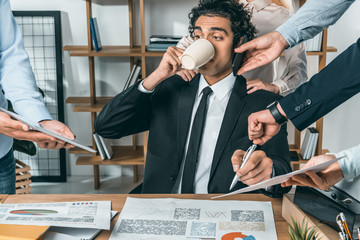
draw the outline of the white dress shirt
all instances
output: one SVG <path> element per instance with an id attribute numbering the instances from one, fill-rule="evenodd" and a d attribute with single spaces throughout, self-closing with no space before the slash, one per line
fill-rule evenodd
<path id="1" fill-rule="evenodd" d="M 202 140 L 200 146 L 195 176 L 194 191 L 197 194 L 208 194 L 208 185 L 210 176 L 210 172 L 214 154 L 215 148 L 228 102 L 236 79 L 231 72 L 228 76 L 210 87 L 212 89 L 213 93 L 208 96 L 208 108 L 203 133 Z M 189 131 L 187 137 L 185 148 L 184 157 L 182 161 L 180 171 L 173 190 L 172 193 L 181 193 L 181 184 L 185 159 L 188 147 L 193 121 L 202 96 L 202 90 L 209 85 L 201 74 L 199 82 L 199 87 L 195 99 L 193 107 Z M 140 91 L 148 93 L 152 92 L 145 89 L 141 84 L 137 87 Z"/>
<path id="2" fill-rule="evenodd" d="M 208 98 L 208 108 L 201 142 L 199 152 L 195 175 L 194 186 L 194 194 L 208 194 L 208 186 L 210 175 L 211 166 L 213 161 L 214 152 L 224 116 L 226 109 L 236 79 L 232 73 L 223 79 L 210 87 L 213 92 Z M 173 190 L 176 193 L 181 193 L 181 186 L 184 164 L 190 138 L 193 121 L 202 96 L 202 90 L 209 85 L 201 74 L 199 83 L 199 87 L 195 98 L 189 130 L 185 147 L 185 151 L 177 181 Z"/>

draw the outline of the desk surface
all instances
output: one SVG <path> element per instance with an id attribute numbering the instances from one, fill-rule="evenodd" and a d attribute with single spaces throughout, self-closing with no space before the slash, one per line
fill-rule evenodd
<path id="1" fill-rule="evenodd" d="M 9 195 L 4 194 L 0 194 L 0 203 L 3 203 L 7 197 Z"/>
<path id="2" fill-rule="evenodd" d="M 196 195 L 190 194 L 183 194 L 179 195 L 169 194 L 119 194 L 46 194 L 31 194 L 27 195 L 8 195 L 3 203 L 27 203 L 50 202 L 59 202 L 82 201 L 105 201 L 110 200 L 112 203 L 112 210 L 121 211 L 127 197 L 146 198 L 168 198 L 191 199 L 200 199 L 209 200 L 214 194 L 205 195 L 197 194 Z M 271 201 L 273 208 L 278 239 L 281 240 L 289 239 L 288 232 L 287 234 L 288 227 L 287 223 L 281 214 L 282 208 L 282 199 L 275 199 L 267 197 L 261 194 L 240 194 L 218 199 L 221 200 L 233 200 L 256 201 Z M 109 239 L 112 230 L 118 218 L 118 214 L 112 221 L 110 230 L 103 230 L 95 240 L 104 240 Z M 0 195 L 0 203 L 4 196 Z"/>

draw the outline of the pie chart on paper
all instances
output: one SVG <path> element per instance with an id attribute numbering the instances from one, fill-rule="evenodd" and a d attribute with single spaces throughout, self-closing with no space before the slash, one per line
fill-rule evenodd
<path id="1" fill-rule="evenodd" d="M 22 209 L 18 210 L 14 210 L 10 212 L 10 214 L 23 215 L 49 215 L 58 213 L 58 212 L 54 210 L 42 209 Z"/>

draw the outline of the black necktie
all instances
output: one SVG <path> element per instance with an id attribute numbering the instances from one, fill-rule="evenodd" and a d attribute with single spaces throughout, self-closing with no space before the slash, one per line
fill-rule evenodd
<path id="1" fill-rule="evenodd" d="M 184 171 L 183 170 L 181 193 L 194 193 L 194 184 L 196 167 L 200 145 L 201 143 L 202 135 L 206 117 L 207 109 L 207 98 L 212 92 L 211 87 L 207 87 L 202 90 L 202 97 L 194 118 L 192 127 L 191 134 L 189 141 L 188 148 L 185 160 Z"/>

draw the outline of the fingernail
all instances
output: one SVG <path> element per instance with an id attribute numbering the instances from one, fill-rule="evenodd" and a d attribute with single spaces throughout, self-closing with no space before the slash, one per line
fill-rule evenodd
<path id="1" fill-rule="evenodd" d="M 235 173 L 239 168 L 239 165 L 233 165 L 233 169 Z"/>
<path id="2" fill-rule="evenodd" d="M 23 131 L 27 131 L 28 130 L 26 125 L 22 125 L 22 127 Z"/>

